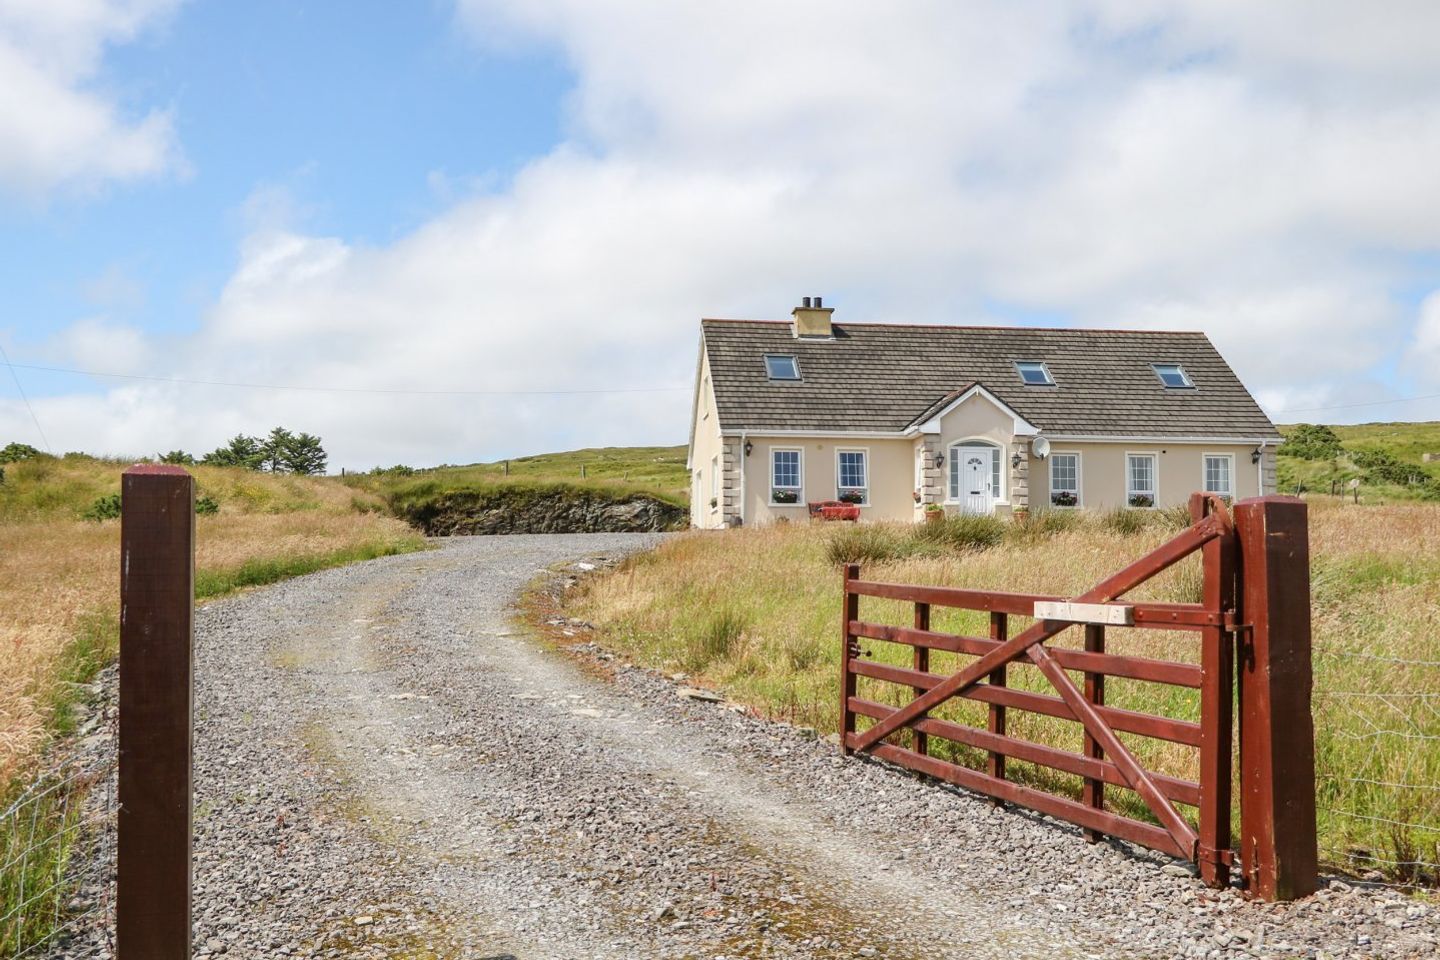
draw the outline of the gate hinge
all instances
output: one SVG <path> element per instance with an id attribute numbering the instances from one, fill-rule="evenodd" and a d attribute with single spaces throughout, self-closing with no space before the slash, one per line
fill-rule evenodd
<path id="1" fill-rule="evenodd" d="M 1232 868 L 1236 861 L 1235 850 L 1228 848 L 1218 849 L 1201 844 L 1197 844 L 1197 861 L 1202 862 L 1208 862 L 1222 864 Z"/>

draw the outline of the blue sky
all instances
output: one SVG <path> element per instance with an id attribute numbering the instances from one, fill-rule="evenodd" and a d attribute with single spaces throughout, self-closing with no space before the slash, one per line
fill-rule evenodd
<path id="1" fill-rule="evenodd" d="M 522 56 L 484 55 L 454 28 L 454 12 L 441 3 L 399 4 L 374 1 L 299 4 L 259 0 L 247 4 L 189 3 L 142 40 L 109 51 L 102 78 L 122 103 L 161 104 L 172 110 L 184 167 L 176 175 L 40 198 L 20 198 L 0 208 L 0 280 L 8 315 L 19 319 L 15 348 L 20 353 L 98 308 L 154 332 L 181 333 L 198 328 L 204 306 L 214 301 L 236 265 L 238 241 L 270 204 L 283 204 L 297 226 L 364 244 L 384 244 L 428 219 L 461 192 L 500 185 L 527 161 L 560 141 L 564 93 L 573 82 L 560 59 L 533 48 Z"/>
<path id="2" fill-rule="evenodd" d="M 683 441 L 689 396 L 700 315 L 782 317 L 800 295 L 822 293 L 843 319 L 1198 328 L 1206 330 L 1278 420 L 1440 419 L 1440 383 L 1440 14 L 1433 4 L 1403 0 L 1390 17 L 1356 17 L 1350 4 L 1076 0 L 1059 4 L 914 1 L 883 10 L 860 1 L 654 5 L 634 0 L 431 0 L 416 4 L 96 0 L 82 5 L 16 0 L 0 10 L 0 337 L 53 447 L 119 454 L 214 447 L 230 434 L 284 424 L 322 434 L 339 464 L 459 462 L 581 445 Z M 209 381 L 454 393 L 448 396 L 277 391 L 44 373 L 33 365 Z M 0 378 L 0 440 L 39 438 L 7 370 Z M 640 391 L 539 396 L 542 390 Z"/>

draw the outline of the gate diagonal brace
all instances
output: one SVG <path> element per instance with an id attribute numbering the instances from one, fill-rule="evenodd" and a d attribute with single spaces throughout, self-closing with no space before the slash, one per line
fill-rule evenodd
<path id="1" fill-rule="evenodd" d="M 1148 808 L 1183 849 L 1190 851 L 1193 860 L 1199 836 L 1164 797 L 1134 757 L 1042 644 L 1070 626 L 1068 622 L 1042 620 L 983 656 L 857 736 L 855 750 L 866 750 L 896 731 L 925 716 L 930 710 L 970 689 L 996 669 L 1025 656 L 1042 671 L 1090 735 L 1100 744 L 1129 785 L 1144 799 Z M 1217 537 L 1228 535 L 1233 525 L 1227 512 L 1216 512 L 1205 517 L 1165 544 L 1107 578 L 1073 600 L 1077 603 L 1108 603 L 1164 571 Z"/>

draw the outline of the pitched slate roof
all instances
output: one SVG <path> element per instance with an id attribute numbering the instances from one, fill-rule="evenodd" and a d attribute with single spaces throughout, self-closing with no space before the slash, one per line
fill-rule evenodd
<path id="1" fill-rule="evenodd" d="M 1279 438 L 1276 429 L 1204 333 L 1176 332 L 835 323 L 833 340 L 795 339 L 789 321 L 702 320 L 703 348 L 707 354 L 721 428 L 727 431 L 902 431 L 960 391 L 977 382 L 1047 434 L 1119 437 L 1172 437 Z M 768 380 L 763 358 L 766 353 L 796 356 L 802 379 L 796 382 Z M 1013 364 L 1020 359 L 1044 361 L 1056 382 L 1054 387 L 1024 386 Z M 1196 389 L 1165 389 L 1151 368 L 1152 363 L 1181 363 Z"/>

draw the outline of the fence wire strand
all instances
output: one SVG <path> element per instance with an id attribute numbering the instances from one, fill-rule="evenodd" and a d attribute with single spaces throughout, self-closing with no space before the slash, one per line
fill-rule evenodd
<path id="1" fill-rule="evenodd" d="M 91 956 L 104 950 L 113 954 L 113 894 L 116 830 L 115 764 L 113 760 L 87 764 L 83 759 L 70 759 L 36 778 L 0 812 L 0 958 Z"/>

